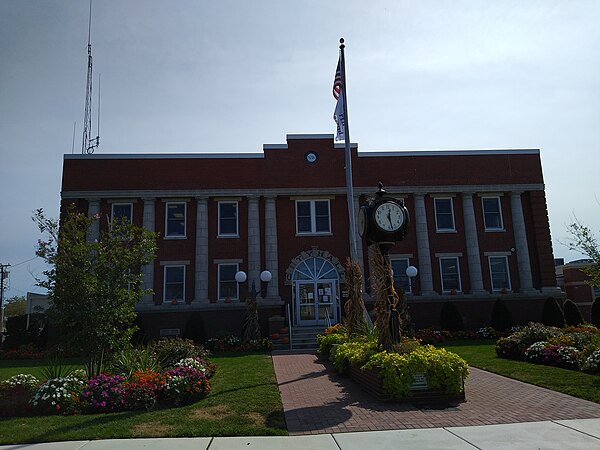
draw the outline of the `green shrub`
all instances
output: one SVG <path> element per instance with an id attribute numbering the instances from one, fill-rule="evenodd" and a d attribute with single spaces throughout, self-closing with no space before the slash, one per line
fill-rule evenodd
<path id="1" fill-rule="evenodd" d="M 542 322 L 544 325 L 557 327 L 560 328 L 565 326 L 565 318 L 563 312 L 560 307 L 557 301 L 553 297 L 549 297 L 545 302 L 543 307 L 542 316 Z"/>
<path id="2" fill-rule="evenodd" d="M 144 370 L 159 371 L 161 366 L 161 362 L 158 358 L 153 348 L 149 346 L 144 347 L 132 348 L 126 348 L 114 356 L 113 357 L 109 365 L 111 373 L 123 375 L 126 379 L 130 379 L 135 372 Z"/>
<path id="3" fill-rule="evenodd" d="M 317 336 L 317 342 L 319 350 L 319 353 L 325 357 L 329 357 L 331 352 L 332 347 L 335 345 L 341 344 L 345 342 L 349 339 L 348 335 L 340 333 L 333 333 L 329 334 L 323 334 Z"/>
<path id="4" fill-rule="evenodd" d="M 561 331 L 555 327 L 545 326 L 539 323 L 530 322 L 530 323 L 519 331 L 513 334 L 513 335 L 523 346 L 528 347 L 536 342 L 542 341 L 546 341 L 553 337 L 560 335 Z"/>
<path id="5" fill-rule="evenodd" d="M 447 301 L 443 306 L 440 315 L 440 325 L 443 330 L 452 331 L 452 332 L 461 331 L 465 331 L 465 325 L 463 319 L 456 306 L 453 302 Z"/>
<path id="6" fill-rule="evenodd" d="M 511 313 L 503 299 L 500 298 L 495 301 L 492 311 L 491 320 L 490 325 L 497 331 L 504 331 L 509 329 L 513 326 L 513 322 Z"/>
<path id="7" fill-rule="evenodd" d="M 421 341 L 416 338 L 410 338 L 402 337 L 400 343 L 393 345 L 393 351 L 400 354 L 410 353 L 414 351 L 421 346 Z"/>
<path id="8" fill-rule="evenodd" d="M 513 336 L 510 336 L 506 338 L 503 337 L 498 340 L 496 344 L 495 349 L 497 356 L 501 358 L 517 360 L 523 360 L 525 351 L 528 346 L 524 346 L 518 338 Z"/>
<path id="9" fill-rule="evenodd" d="M 371 355 L 375 353 L 377 345 L 376 341 L 355 340 L 342 343 L 331 349 L 330 355 L 330 359 L 337 372 L 341 374 L 347 371 L 349 363 L 350 364 L 360 367 L 367 362 Z"/>
<path id="10" fill-rule="evenodd" d="M 74 370 L 75 369 L 71 366 L 63 364 L 60 359 L 54 358 L 49 360 L 45 366 L 41 370 L 42 377 L 47 380 L 54 379 L 62 378 L 71 375 Z"/>
<path id="11" fill-rule="evenodd" d="M 197 311 L 192 313 L 186 325 L 184 335 L 183 337 L 191 340 L 198 344 L 203 343 L 206 339 L 206 335 L 204 327 L 204 321 L 202 313 L 199 311 Z"/>
<path id="12" fill-rule="evenodd" d="M 563 307 L 566 324 L 572 326 L 576 326 L 584 323 L 585 322 L 578 306 L 572 301 L 572 300 L 568 299 L 563 303 Z"/>
<path id="13" fill-rule="evenodd" d="M 374 354 L 364 366 L 365 369 L 378 369 L 383 381 L 384 389 L 388 395 L 394 398 L 410 396 L 410 387 L 414 380 L 413 375 L 424 374 L 429 387 L 450 394 L 462 392 L 464 379 L 468 376 L 468 366 L 465 360 L 455 354 L 444 349 L 438 349 L 430 345 L 426 345 L 418 348 L 413 352 L 405 354 L 391 353 L 386 351 Z"/>
<path id="14" fill-rule="evenodd" d="M 592 305 L 591 316 L 591 323 L 596 326 L 600 328 L 600 297 L 599 297 L 594 300 L 594 301 Z"/>
<path id="15" fill-rule="evenodd" d="M 174 367 L 176 363 L 185 358 L 204 357 L 208 356 L 208 352 L 200 345 L 195 344 L 192 340 L 176 337 L 174 338 L 163 338 L 154 343 L 151 347 L 157 359 L 161 364 L 163 368 L 167 368 Z"/>

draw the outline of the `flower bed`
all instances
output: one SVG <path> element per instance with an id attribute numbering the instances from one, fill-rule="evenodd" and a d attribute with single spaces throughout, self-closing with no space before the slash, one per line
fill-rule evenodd
<path id="1" fill-rule="evenodd" d="M 328 332 L 318 337 L 320 354 L 327 355 L 338 373 L 348 373 L 367 392 L 379 399 L 403 401 L 436 403 L 460 401 L 465 399 L 464 388 L 464 380 L 468 375 L 468 367 L 466 362 L 456 354 L 428 345 L 422 346 L 417 339 L 403 339 L 391 352 L 379 350 L 375 338 L 370 339 L 362 336 L 350 337 L 342 326 L 337 330 Z M 416 378 L 421 378 L 420 382 L 416 384 Z"/>
<path id="2" fill-rule="evenodd" d="M 89 378 L 83 370 L 77 370 L 63 376 L 49 379 L 43 383 L 30 375 L 16 375 L 7 380 L 0 382 L 0 416 L 46 414 L 104 413 L 133 410 L 149 410 L 159 407 L 177 406 L 196 402 L 208 394 L 211 389 L 209 380 L 215 372 L 216 366 L 209 361 L 207 351 L 189 341 L 173 339 L 169 342 L 160 342 L 151 347 L 125 351 L 113 359 L 112 368 L 120 373 L 104 372 Z M 169 349 L 171 358 L 175 355 L 185 356 L 177 361 L 160 355 Z"/>
<path id="3" fill-rule="evenodd" d="M 576 370 L 581 370 L 595 374 L 600 374 L 600 330 L 591 325 L 561 328 L 551 327 L 536 323 L 531 323 L 507 337 L 499 339 L 496 344 L 496 352 L 498 357 L 509 359 L 522 360 L 533 363 L 553 366 Z"/>

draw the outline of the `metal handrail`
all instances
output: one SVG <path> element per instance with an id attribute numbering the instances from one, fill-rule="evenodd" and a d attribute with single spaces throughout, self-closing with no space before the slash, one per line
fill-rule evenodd
<path id="1" fill-rule="evenodd" d="M 288 320 L 289 340 L 289 349 L 292 350 L 292 325 L 290 309 L 290 305 L 291 304 L 287 303 L 287 312 Z"/>
<path id="2" fill-rule="evenodd" d="M 327 327 L 331 327 L 332 325 L 331 319 L 329 313 L 329 309 L 330 308 L 326 307 L 325 308 L 326 315 Z"/>

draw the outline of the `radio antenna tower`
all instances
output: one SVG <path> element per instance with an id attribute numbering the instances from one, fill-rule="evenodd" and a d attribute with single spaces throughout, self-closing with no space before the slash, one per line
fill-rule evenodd
<path id="1" fill-rule="evenodd" d="M 88 57 L 88 64 L 86 90 L 85 107 L 83 129 L 82 154 L 90 154 L 94 153 L 95 149 L 99 147 L 99 128 L 97 131 L 97 136 L 94 138 L 91 137 L 92 133 L 92 116 L 91 112 L 92 104 L 92 95 L 93 63 L 91 41 L 92 0 L 90 0 L 88 27 L 88 43 L 87 47 Z M 99 117 L 98 119 L 98 126 L 99 124 Z"/>

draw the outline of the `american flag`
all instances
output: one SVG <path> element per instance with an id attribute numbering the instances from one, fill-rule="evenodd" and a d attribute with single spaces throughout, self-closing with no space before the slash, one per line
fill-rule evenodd
<path id="1" fill-rule="evenodd" d="M 341 59 L 339 59 L 338 62 L 336 71 L 335 76 L 333 88 L 333 95 L 336 100 L 340 99 L 339 98 L 340 93 L 342 84 L 341 67 Z"/>

